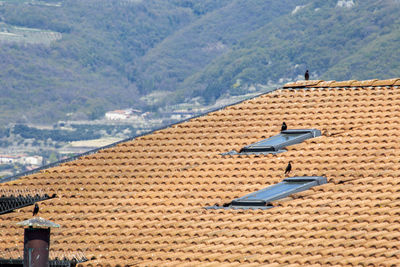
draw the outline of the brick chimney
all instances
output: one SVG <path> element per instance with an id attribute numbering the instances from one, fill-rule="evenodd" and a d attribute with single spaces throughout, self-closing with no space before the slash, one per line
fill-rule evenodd
<path id="1" fill-rule="evenodd" d="M 55 227 L 59 227 L 61 226 L 50 221 L 44 219 L 40 217 L 36 217 L 31 219 L 18 223 L 17 224 L 25 227 L 24 234 L 24 267 L 49 267 L 49 256 L 50 234 L 50 228 Z"/>

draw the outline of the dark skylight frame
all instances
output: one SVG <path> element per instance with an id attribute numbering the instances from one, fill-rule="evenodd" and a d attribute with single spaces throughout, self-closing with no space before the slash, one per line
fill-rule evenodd
<path id="1" fill-rule="evenodd" d="M 277 135 L 271 137 L 257 142 L 244 147 L 238 152 L 234 151 L 221 154 L 224 155 L 233 155 L 238 154 L 242 155 L 251 154 L 265 154 L 285 152 L 284 148 L 291 145 L 297 144 L 309 139 L 321 136 L 321 131 L 317 129 L 289 129 L 281 132 Z"/>
<path id="2" fill-rule="evenodd" d="M 327 178 L 320 176 L 300 176 L 296 177 L 292 177 L 284 179 L 283 181 L 277 184 L 273 185 L 239 198 L 235 199 L 230 203 L 222 207 L 216 206 L 208 207 L 205 209 L 217 209 L 221 208 L 236 209 L 268 209 L 274 206 L 270 203 L 273 201 L 284 198 L 290 195 L 307 190 L 312 187 L 328 183 L 327 182 Z"/>
<path id="3" fill-rule="evenodd" d="M 20 208 L 21 208 L 35 204 L 37 202 L 57 197 L 56 193 L 51 196 L 50 196 L 46 194 L 39 195 L 41 194 L 30 195 L 32 194 L 28 194 L 26 195 L 18 195 L 16 196 L 12 195 L 8 196 L 4 195 L 0 195 L 0 215 L 8 213 Z"/>

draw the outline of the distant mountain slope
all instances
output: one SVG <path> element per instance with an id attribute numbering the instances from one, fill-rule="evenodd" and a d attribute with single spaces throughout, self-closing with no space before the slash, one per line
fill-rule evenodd
<path id="1" fill-rule="evenodd" d="M 245 36 L 272 21 L 283 14 L 290 12 L 297 5 L 292 1 L 288 0 L 284 1 L 246 0 L 236 0 L 223 7 L 210 13 L 173 34 L 148 52 L 140 61 L 138 72 L 140 80 L 143 84 L 140 87 L 143 91 L 160 88 L 164 90 L 175 90 L 177 85 L 193 74 L 202 69 L 214 59 L 221 55 L 228 53 L 234 47 L 241 44 L 239 43 Z"/>
<path id="2" fill-rule="evenodd" d="M 157 72 L 153 70 L 143 75 L 145 81 L 156 75 L 164 74 L 162 81 L 154 87 L 179 88 L 179 97 L 190 96 L 202 96 L 211 101 L 227 91 L 236 94 L 241 93 L 240 89 L 233 86 L 239 80 L 245 85 L 256 83 L 277 83 L 301 78 L 306 68 L 310 68 L 313 79 L 319 78 L 328 80 L 363 79 L 374 77 L 383 79 L 400 76 L 399 53 L 400 20 L 398 15 L 400 10 L 400 1 L 391 0 L 371 1 L 319 1 L 237 1 L 204 17 L 195 23 L 205 22 L 204 25 L 212 24 L 213 16 L 221 17 L 232 22 L 223 21 L 219 25 L 220 42 L 227 47 L 213 58 L 202 56 L 209 60 L 200 62 L 193 68 L 179 57 L 170 54 L 168 58 L 175 58 L 168 71 Z M 231 36 L 232 30 L 226 24 L 237 27 L 233 19 L 236 15 L 231 9 L 233 16 L 221 16 L 222 11 L 230 8 L 247 16 L 246 22 L 239 21 L 239 26 L 251 22 L 253 27 L 246 27 L 239 32 L 234 32 L 235 42 L 224 36 Z M 210 43 L 216 43 L 216 34 L 210 36 L 208 28 L 198 32 L 197 36 L 192 34 L 192 24 L 185 27 L 187 36 L 191 43 L 202 44 L 207 38 L 211 39 Z M 190 69 L 180 73 L 188 73 L 177 83 L 171 83 L 170 73 L 179 68 L 179 64 Z M 159 51 L 172 51 L 169 47 L 181 47 L 183 37 L 179 37 L 173 44 L 165 41 L 153 49 Z M 166 60 L 163 56 L 151 64 L 161 67 Z M 264 17 L 260 22 L 245 12 L 251 10 L 255 17 Z M 280 9 L 280 15 L 274 11 L 274 4 Z M 233 8 L 234 4 L 241 8 Z"/>
<path id="3" fill-rule="evenodd" d="M 169 105 L 197 97 L 206 104 L 211 103 L 223 94 L 237 95 L 242 94 L 253 84 L 280 84 L 286 81 L 300 79 L 306 68 L 310 69 L 312 79 L 335 80 L 400 77 L 398 42 L 400 38 L 400 0 L 284 0 L 280 1 L 266 0 L 114 0 L 71 0 L 57 1 L 53 0 L 28 2 L 7 0 L 0 3 L 0 22 L 5 28 L 22 27 L 28 32 L 37 29 L 49 32 L 58 38 L 37 44 L 7 41 L 13 33 L 3 29 L 3 37 L 0 41 L 0 122 L 21 121 L 51 122 L 59 119 L 72 118 L 95 118 L 101 116 L 105 110 L 129 107 L 158 109 L 158 106 L 147 106 L 139 100 L 141 96 L 148 95 L 155 91 L 166 91 L 174 93 L 156 105 Z"/>
<path id="4" fill-rule="evenodd" d="M 10 42 L 4 41 L 0 42 L 0 81 L 1 107 L 0 122 L 18 121 L 32 121 L 49 122 L 62 118 L 68 113 L 77 118 L 95 118 L 108 109 L 141 105 L 135 83 L 134 68 L 136 61 L 150 49 L 177 30 L 217 7 L 222 6 L 226 1 L 214 1 L 215 5 L 210 5 L 210 1 L 205 1 L 200 4 L 174 0 L 159 1 L 153 0 L 140 1 L 122 0 L 113 1 L 101 0 L 78 0 L 50 1 L 37 2 L 9 1 L 0 3 L 0 21 L 3 25 L 16 26 L 54 31 L 62 35 L 62 39 L 47 45 L 34 45 L 21 41 Z"/>

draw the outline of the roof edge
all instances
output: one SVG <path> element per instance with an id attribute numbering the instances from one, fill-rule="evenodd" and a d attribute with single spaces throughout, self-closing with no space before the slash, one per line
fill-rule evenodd
<path id="1" fill-rule="evenodd" d="M 325 82 L 322 80 L 305 80 L 301 81 L 291 82 L 284 85 L 283 88 L 291 88 L 308 87 L 312 87 L 317 85 L 322 82 Z"/>

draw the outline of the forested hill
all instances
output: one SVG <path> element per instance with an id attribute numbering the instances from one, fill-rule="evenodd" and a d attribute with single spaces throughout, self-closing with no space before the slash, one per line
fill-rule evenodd
<path id="1" fill-rule="evenodd" d="M 0 110 L 0 122 L 15 120 L 22 121 L 50 122 L 60 119 L 65 119 L 68 113 L 69 119 L 94 118 L 104 115 L 105 110 L 132 107 L 139 107 L 143 105 L 139 100 L 139 92 L 136 85 L 135 69 L 140 58 L 170 35 L 195 21 L 209 12 L 230 2 L 226 0 L 183 1 L 179 0 L 83 0 L 34 0 L 9 0 L 0 2 Z M 62 34 L 60 39 L 54 38 L 55 33 Z"/>
<path id="2" fill-rule="evenodd" d="M 300 78 L 306 68 L 310 69 L 312 79 L 338 80 L 400 77 L 400 55 L 399 51 L 400 27 L 400 0 L 394 0 L 164 0 L 48 0 L 44 1 L 9 0 L 0 2 L 0 122 L 33 121 L 48 122 L 68 118 L 97 118 L 107 110 L 130 107 L 155 110 L 156 106 L 140 101 L 141 97 L 156 91 L 167 91 L 171 93 L 156 105 L 167 105 L 182 102 L 197 97 L 205 104 L 211 103 L 224 94 L 235 95 L 245 93 L 252 84 L 278 84 Z"/>

